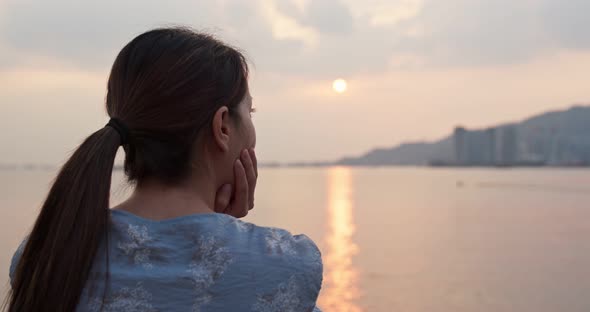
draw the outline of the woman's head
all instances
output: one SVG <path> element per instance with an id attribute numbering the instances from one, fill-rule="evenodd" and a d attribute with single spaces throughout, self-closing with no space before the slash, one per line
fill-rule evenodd
<path id="1" fill-rule="evenodd" d="M 125 170 L 130 181 L 140 183 L 149 177 L 166 183 L 176 183 L 188 177 L 199 164 L 212 166 L 229 161 L 229 169 L 241 149 L 255 146 L 255 132 L 250 118 L 251 100 L 248 88 L 248 68 L 245 58 L 240 52 L 208 35 L 181 28 L 164 28 L 149 31 L 138 36 L 125 46 L 115 60 L 109 79 L 106 100 L 108 114 L 121 120 L 131 131 L 131 143 L 126 146 Z M 220 174 L 226 177 L 231 172 Z"/>
<path id="2" fill-rule="evenodd" d="M 119 119 L 129 130 L 129 142 L 123 146 L 126 151 L 125 171 L 130 181 L 139 185 L 148 179 L 171 185 L 183 182 L 200 168 L 206 168 L 214 183 L 231 183 L 233 163 L 242 149 L 254 147 L 256 138 L 250 115 L 251 99 L 248 88 L 248 70 L 244 55 L 208 35 L 181 28 L 165 28 L 152 30 L 138 36 L 125 46 L 115 60 L 108 83 L 106 105 L 109 116 Z M 11 281 L 11 293 L 8 297 L 9 311 L 74 311 L 88 277 L 100 243 L 104 241 L 108 250 L 109 197 L 113 164 L 122 139 L 113 127 L 104 127 L 87 137 L 60 170 L 48 194 L 25 245 Z M 108 278 L 108 260 L 105 277 Z"/>

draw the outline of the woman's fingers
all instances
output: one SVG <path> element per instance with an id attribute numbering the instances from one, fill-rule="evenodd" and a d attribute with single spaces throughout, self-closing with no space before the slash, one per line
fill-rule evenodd
<path id="1" fill-rule="evenodd" d="M 234 166 L 234 178 L 235 182 L 234 195 L 233 201 L 230 208 L 231 210 L 230 214 L 238 218 L 247 215 L 249 202 L 249 189 L 248 182 L 245 169 L 240 159 L 238 159 Z"/>
<path id="2" fill-rule="evenodd" d="M 242 163 L 243 163 L 245 170 L 249 188 L 249 195 L 248 210 L 253 209 L 254 205 L 254 195 L 257 177 L 256 176 L 255 166 L 250 156 L 250 152 L 247 150 L 243 150 L 241 154 Z"/>
<path id="3" fill-rule="evenodd" d="M 225 213 L 233 216 L 239 218 L 246 216 L 249 210 L 254 207 L 254 196 L 258 173 L 257 170 L 257 160 L 253 149 L 246 149 L 241 152 L 240 157 L 234 162 L 234 185 L 226 184 L 222 185 L 217 191 L 215 202 L 215 212 Z"/>
<path id="4" fill-rule="evenodd" d="M 248 150 L 254 166 L 256 177 L 258 177 L 258 173 L 257 160 L 255 152 L 256 151 L 252 148 Z"/>
<path id="5" fill-rule="evenodd" d="M 215 200 L 215 204 L 214 211 L 218 213 L 225 213 L 230 203 L 232 195 L 232 188 L 231 184 L 224 184 L 218 189 Z"/>

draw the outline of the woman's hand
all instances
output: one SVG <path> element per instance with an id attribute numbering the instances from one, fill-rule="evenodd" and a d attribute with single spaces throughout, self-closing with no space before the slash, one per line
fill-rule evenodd
<path id="1" fill-rule="evenodd" d="M 247 149 L 242 151 L 240 157 L 234 164 L 234 181 L 235 185 L 225 184 L 220 187 L 217 192 L 215 202 L 215 212 L 220 213 L 224 213 L 239 218 L 245 217 L 248 213 L 248 211 L 254 208 L 254 195 L 258 174 L 257 165 L 257 161 L 254 149 Z"/>

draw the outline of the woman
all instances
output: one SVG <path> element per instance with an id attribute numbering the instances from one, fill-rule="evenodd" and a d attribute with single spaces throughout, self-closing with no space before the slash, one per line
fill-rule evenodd
<path id="1" fill-rule="evenodd" d="M 254 192 L 257 176 L 254 129 L 251 118 L 252 102 L 247 83 L 248 71 L 245 59 L 241 53 L 207 35 L 180 28 L 163 28 L 141 34 L 124 47 L 115 60 L 108 83 L 106 107 L 111 120 L 106 126 L 89 136 L 79 147 L 59 172 L 30 234 L 14 255 L 10 271 L 12 290 L 7 301 L 10 311 L 313 311 L 322 281 L 321 255 L 315 244 L 304 235 L 293 236 L 284 230 L 260 227 L 240 221 L 254 206 Z M 109 210 L 109 194 L 115 153 L 122 144 L 126 154 L 124 168 L 128 181 L 136 186 L 131 198 Z"/>

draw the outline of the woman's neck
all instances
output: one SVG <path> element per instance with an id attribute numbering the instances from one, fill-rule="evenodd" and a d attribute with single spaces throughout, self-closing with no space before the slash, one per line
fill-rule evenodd
<path id="1" fill-rule="evenodd" d="M 144 218 L 154 220 L 163 220 L 192 214 L 207 213 L 214 213 L 214 206 L 216 191 L 217 191 L 213 183 L 203 180 L 199 181 L 195 180 L 176 186 L 167 186 L 156 181 L 145 181 L 135 189 L 132 195 L 125 201 L 113 208 L 124 210 Z"/>

